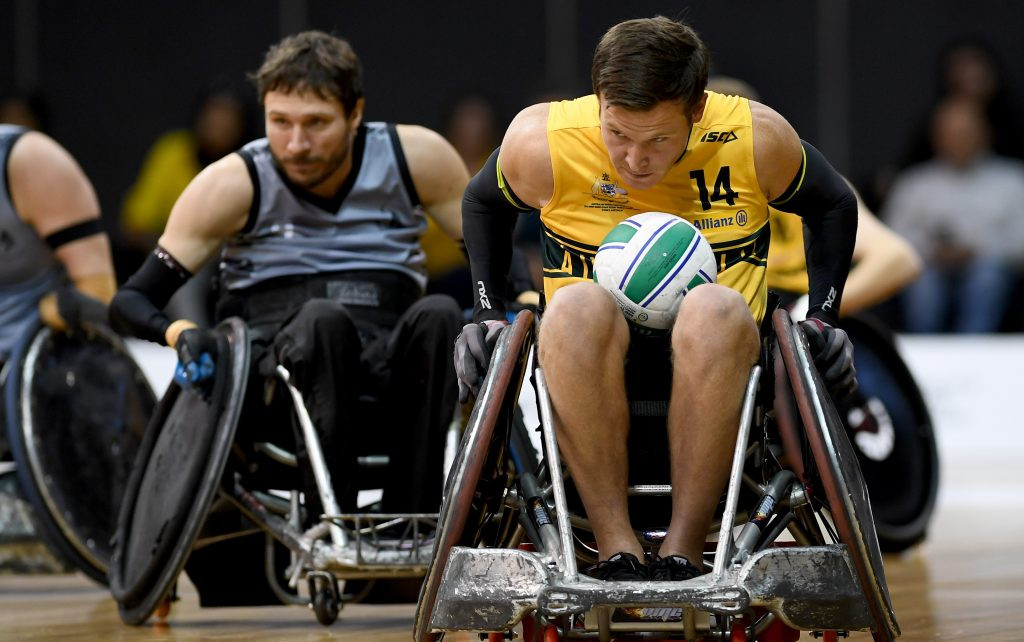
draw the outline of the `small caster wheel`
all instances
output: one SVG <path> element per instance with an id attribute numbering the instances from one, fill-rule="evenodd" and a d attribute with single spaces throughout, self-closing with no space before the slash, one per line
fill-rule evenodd
<path id="1" fill-rule="evenodd" d="M 321 571 L 308 572 L 307 578 L 311 599 L 310 608 L 312 608 L 319 623 L 325 626 L 333 624 L 337 619 L 342 606 L 340 590 L 338 580 L 333 574 Z"/>
<path id="2" fill-rule="evenodd" d="M 340 611 L 338 599 L 330 587 L 323 587 L 318 590 L 314 596 L 312 606 L 317 619 L 320 624 L 325 626 L 329 626 L 337 620 Z"/>

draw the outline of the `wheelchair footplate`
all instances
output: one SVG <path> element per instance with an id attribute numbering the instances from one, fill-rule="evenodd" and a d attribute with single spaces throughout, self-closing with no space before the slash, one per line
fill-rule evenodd
<path id="1" fill-rule="evenodd" d="M 317 530 L 326 535 L 327 524 L 339 525 L 347 536 L 347 542 L 341 546 L 319 538 L 311 556 L 314 568 L 332 571 L 342 579 L 394 577 L 419 577 L 424 574 L 431 557 L 437 520 L 437 513 L 354 513 L 324 517 Z"/>
<path id="2" fill-rule="evenodd" d="M 429 626 L 434 631 L 474 630 L 489 631 L 509 631 L 532 612 L 550 622 L 566 616 L 582 617 L 585 632 L 605 628 L 614 633 L 659 631 L 690 636 L 710 633 L 713 622 L 709 614 L 736 617 L 757 608 L 772 612 L 791 628 L 809 630 L 868 630 L 873 623 L 844 545 L 768 548 L 753 555 L 741 565 L 728 570 L 718 579 L 711 573 L 683 582 L 634 581 L 630 582 L 594 580 L 582 575 L 571 581 L 536 553 L 511 549 L 452 548 Z"/>

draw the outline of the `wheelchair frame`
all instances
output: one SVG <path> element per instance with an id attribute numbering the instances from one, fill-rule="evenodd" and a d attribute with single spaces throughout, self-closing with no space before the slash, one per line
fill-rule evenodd
<path id="1" fill-rule="evenodd" d="M 188 545 L 173 556 L 161 573 L 158 587 L 132 607 L 121 604 L 121 617 L 127 624 L 143 624 L 154 611 L 165 618 L 174 598 L 173 582 L 184 567 L 190 552 L 211 544 L 261 531 L 265 533 L 264 573 L 270 589 L 283 603 L 310 606 L 321 624 L 333 624 L 345 602 L 361 598 L 363 594 L 343 594 L 345 580 L 418 578 L 424 575 L 429 564 L 437 513 L 342 513 L 338 505 L 318 437 L 300 391 L 293 385 L 289 371 L 278 365 L 276 382 L 284 386 L 299 422 L 324 515 L 310 528 L 302 529 L 303 506 L 297 489 L 280 493 L 252 488 L 244 474 L 225 465 L 230 448 L 220 447 L 210 458 L 224 458 L 208 464 L 207 479 L 217 480 L 195 508 L 202 515 L 192 515 L 181 539 L 189 539 Z M 236 507 L 255 528 L 200 536 L 200 527 L 214 506 L 226 504 Z M 235 346 L 244 346 L 245 351 L 226 365 L 234 378 L 244 377 L 248 370 L 248 331 L 243 321 L 233 317 L 220 324 Z M 257 442 L 254 447 L 270 459 L 291 468 L 298 465 L 295 455 L 269 442 Z M 289 551 L 290 559 L 286 578 L 278 577 L 275 547 L 279 543 Z M 234 400 L 224 412 L 234 414 L 236 424 L 241 400 Z M 218 441 L 235 442 L 233 422 L 230 433 L 218 437 Z M 303 581 L 308 587 L 308 596 L 303 598 L 298 588 Z M 382 465 L 374 458 L 368 458 L 367 465 Z M 186 390 L 177 390 L 177 394 L 196 394 Z M 454 419 L 448 430 L 458 428 Z M 131 516 L 123 511 L 122 522 Z M 118 581 L 118 591 L 125 592 Z"/>
<path id="2" fill-rule="evenodd" d="M 283 602 L 311 606 L 321 624 L 329 625 L 335 621 L 342 605 L 357 596 L 343 594 L 344 580 L 417 578 L 425 575 L 433 545 L 432 536 L 437 523 L 437 513 L 342 513 L 335 497 L 331 480 L 314 426 L 300 392 L 292 383 L 289 371 L 279 364 L 276 368 L 277 380 L 286 387 L 302 431 L 320 500 L 325 512 L 319 522 L 305 531 L 301 530 L 299 492 L 292 489 L 287 503 L 275 496 L 248 490 L 237 472 L 222 493 L 267 535 L 265 566 L 269 585 Z M 274 540 L 283 544 L 292 553 L 287 587 L 294 590 L 302 579 L 308 580 L 310 600 L 297 596 L 282 585 L 274 572 Z M 288 465 L 297 465 L 293 455 L 272 444 L 258 442 L 257 447 L 279 462 Z"/>
<path id="3" fill-rule="evenodd" d="M 600 638 L 629 633 L 688 639 L 753 639 L 773 627 L 818 631 L 872 630 L 875 640 L 890 640 L 900 634 L 889 600 L 865 488 L 844 431 L 808 354 L 806 340 L 782 310 L 772 317 L 789 379 L 800 383 L 793 391 L 805 432 L 792 425 L 783 430 L 811 447 L 789 457 L 811 457 L 801 478 L 777 462 L 781 450 L 766 441 L 771 414 L 756 406 L 764 363 L 752 367 L 744 397 L 739 431 L 718 532 L 712 573 L 684 582 L 603 582 L 578 574 L 573 527 L 586 520 L 574 518 L 568 509 L 555 436 L 552 410 L 542 369 L 534 364 L 533 375 L 540 411 L 546 485 L 522 465 L 511 438 L 495 428 L 512 426 L 513 404 L 526 373 L 538 320 L 525 311 L 500 338 L 450 476 L 439 519 L 434 556 L 419 598 L 414 640 L 427 641 L 446 631 L 470 630 L 491 632 L 495 639 L 522 622 L 526 639 L 544 630 L 545 639 Z M 679 621 L 614 622 L 611 614 L 620 607 L 680 609 Z M 745 523 L 738 519 L 741 489 L 753 489 L 759 498 Z M 631 489 L 632 494 L 671 494 L 670 486 Z M 773 545 L 785 529 L 793 534 L 795 545 Z M 752 461 L 762 467 L 763 484 L 748 472 Z M 762 430 L 763 442 L 751 438 L 754 429 Z M 503 480 L 516 482 L 496 491 L 494 486 Z M 488 542 L 481 542 L 481 525 L 491 536 Z"/>

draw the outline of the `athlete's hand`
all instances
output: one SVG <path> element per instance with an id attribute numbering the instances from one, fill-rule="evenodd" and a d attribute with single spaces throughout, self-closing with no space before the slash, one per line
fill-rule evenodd
<path id="1" fill-rule="evenodd" d="M 83 328 L 83 322 L 94 325 L 106 323 L 108 314 L 107 306 L 101 301 L 80 291 L 72 284 L 68 283 L 57 288 L 43 297 L 39 304 L 40 319 L 49 327 L 54 330 L 64 332 L 76 332 Z"/>
<path id="2" fill-rule="evenodd" d="M 495 320 L 489 320 L 478 323 L 466 324 L 455 342 L 454 358 L 459 390 L 459 403 L 467 403 L 471 391 L 476 395 L 489 365 L 490 358 L 502 329 L 509 324 L 505 321 Z"/>
<path id="3" fill-rule="evenodd" d="M 211 329 L 189 328 L 180 332 L 175 347 L 179 361 L 174 372 L 174 380 L 183 388 L 188 388 L 212 379 L 215 369 L 214 356 L 217 351 L 216 337 Z"/>
<path id="4" fill-rule="evenodd" d="M 835 402 L 841 402 L 857 390 L 856 374 L 853 362 L 853 346 L 846 332 L 814 316 L 799 323 L 808 341 L 811 355 Z"/>

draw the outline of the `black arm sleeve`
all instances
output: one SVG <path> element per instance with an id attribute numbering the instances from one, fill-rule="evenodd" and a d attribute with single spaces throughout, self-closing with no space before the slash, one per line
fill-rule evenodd
<path id="1" fill-rule="evenodd" d="M 807 270 L 809 280 L 808 317 L 816 317 L 834 326 L 837 322 L 843 289 L 851 264 L 857 229 L 857 201 L 849 185 L 816 148 L 803 140 L 804 160 L 796 178 L 784 194 L 769 204 L 777 209 L 802 216 Z"/>
<path id="2" fill-rule="evenodd" d="M 176 290 L 191 278 L 192 274 L 162 248 L 157 246 L 140 267 L 118 291 L 110 303 L 109 320 L 112 328 L 123 335 L 134 336 L 161 344 L 165 344 L 165 333 L 170 321 L 162 310 Z"/>
<path id="3" fill-rule="evenodd" d="M 521 203 L 501 176 L 497 161 L 500 147 L 490 155 L 481 169 L 469 182 L 463 198 L 463 235 L 469 259 L 474 289 L 474 303 L 473 318 L 476 322 L 492 319 L 505 320 L 509 286 L 508 278 L 513 246 L 513 233 L 518 213 L 532 209 Z"/>

